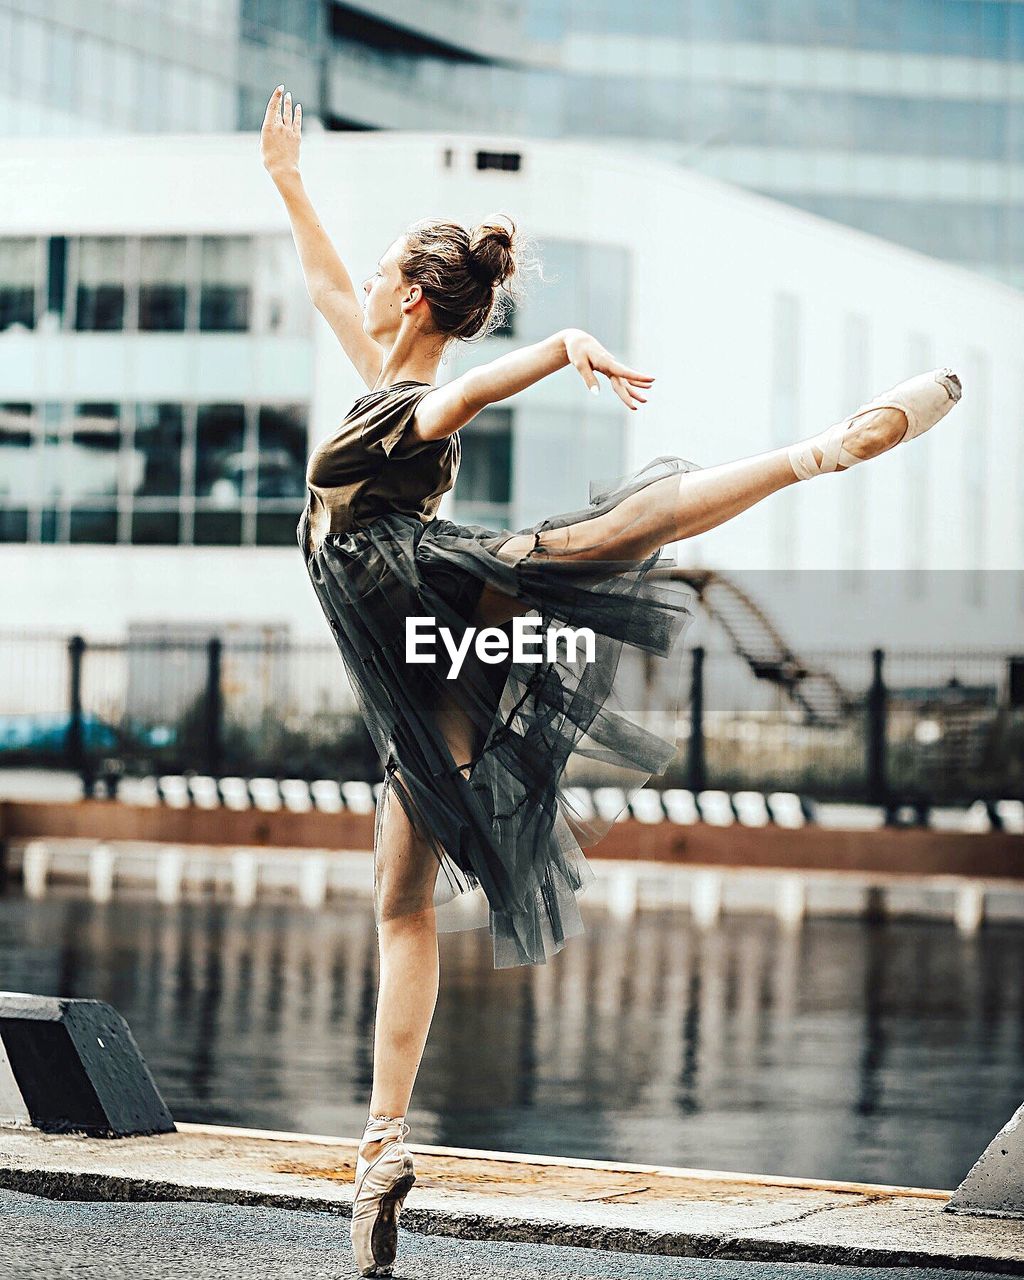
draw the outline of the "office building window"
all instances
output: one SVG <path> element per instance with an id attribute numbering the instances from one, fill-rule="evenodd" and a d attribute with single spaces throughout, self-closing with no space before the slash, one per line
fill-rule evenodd
<path id="1" fill-rule="evenodd" d="M 308 405 L 301 403 L 267 404 L 91 403 L 12 403 L 0 404 L 0 538 L 1 542 L 292 545 L 304 498 Z"/>
<path id="2" fill-rule="evenodd" d="M 28 504 L 39 497 L 38 474 L 39 456 L 38 439 L 31 404 L 25 403 L 0 403 L 0 542 L 25 542 L 28 537 Z"/>
<path id="3" fill-rule="evenodd" d="M 528 295 L 518 309 L 516 319 L 516 334 L 530 340 L 536 340 L 564 327 L 577 326 L 593 333 L 607 348 L 620 357 L 626 354 L 629 325 L 631 262 L 630 250 L 621 246 L 550 238 L 538 242 L 537 252 L 543 266 L 545 282 L 531 282 Z"/>
<path id="4" fill-rule="evenodd" d="M 140 242 L 139 265 L 139 309 L 138 326 L 140 331 L 184 331 L 186 327 L 188 286 L 187 277 L 187 239 L 183 237 L 144 237 Z"/>
<path id="5" fill-rule="evenodd" d="M 137 498 L 177 498 L 181 495 L 182 477 L 183 410 L 181 404 L 162 404 L 138 403 L 135 410 L 135 424 L 132 448 L 128 455 L 126 471 L 126 486 L 128 493 Z"/>
<path id="6" fill-rule="evenodd" d="M 257 496 L 262 499 L 277 498 L 303 498 L 306 494 L 306 481 L 305 477 L 308 448 L 305 414 L 302 404 L 277 406 L 264 406 L 260 408 L 258 422 L 257 474 Z"/>
<path id="7" fill-rule="evenodd" d="M 34 237 L 0 238 L 0 332 L 17 326 L 28 330 L 35 328 L 36 294 L 38 267 L 38 242 Z"/>
<path id="8" fill-rule="evenodd" d="M 200 405 L 197 414 L 195 488 L 197 498 L 207 498 L 213 506 L 222 508 L 236 506 L 247 489 L 247 472 L 252 463 L 243 450 L 245 421 L 244 406 L 240 404 Z"/>
<path id="9" fill-rule="evenodd" d="M 252 267 L 252 239 L 246 236 L 220 237 L 204 236 L 201 243 L 201 282 L 199 327 L 201 331 L 243 331 L 248 329 L 250 320 Z"/>
<path id="10" fill-rule="evenodd" d="M 77 283 L 75 299 L 75 329 L 81 331 L 115 331 L 124 328 L 126 265 L 126 241 L 124 237 L 81 237 L 77 244 Z"/>
<path id="11" fill-rule="evenodd" d="M 467 522 L 502 527 L 511 519 L 512 485 L 513 410 L 501 408 L 487 408 L 477 415 L 460 436 L 462 455 L 454 496 L 459 519 Z"/>
<path id="12" fill-rule="evenodd" d="M 30 237 L 0 237 L 0 329 L 63 328 L 66 299 L 71 303 L 70 328 L 84 332 L 257 332 L 309 336 L 312 310 L 291 235 L 256 236 Z M 37 321 L 37 296 L 41 299 L 44 315 Z"/>

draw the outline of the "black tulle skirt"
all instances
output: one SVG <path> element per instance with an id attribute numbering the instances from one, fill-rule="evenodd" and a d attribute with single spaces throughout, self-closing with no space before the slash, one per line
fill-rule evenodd
<path id="1" fill-rule="evenodd" d="M 487 926 L 493 939 L 494 968 L 543 962 L 583 929 L 578 899 L 595 877 L 582 849 L 598 842 L 616 819 L 584 812 L 571 790 L 590 770 L 603 785 L 620 787 L 626 800 L 674 759 L 677 743 L 645 726 L 643 686 L 655 676 L 663 724 L 675 724 L 684 685 L 685 651 L 680 639 L 694 616 L 694 589 L 652 570 L 676 564 L 663 547 L 642 561 L 619 558 L 612 544 L 605 558 L 574 559 L 541 542 L 541 533 L 604 515 L 637 491 L 700 467 L 678 457 L 662 456 L 635 472 L 590 485 L 590 505 L 512 532 L 393 512 L 342 535 L 332 535 L 305 557 L 310 577 L 337 643 L 369 732 L 380 755 L 386 781 L 378 800 L 375 858 L 382 859 L 380 814 L 388 788 L 393 789 L 431 861 L 432 897 L 439 932 Z M 446 645 L 436 639 L 437 662 L 406 661 L 406 618 L 432 618 L 458 642 L 470 623 L 485 584 L 528 607 L 537 640 L 517 656 L 511 643 L 499 661 L 485 662 L 471 644 L 456 677 Z M 549 627 L 591 629 L 594 653 L 544 645 Z M 624 647 L 647 654 L 645 680 L 626 679 L 621 662 Z M 533 544 L 511 561 L 497 554 L 510 537 L 531 533 Z M 454 756 L 442 726 L 462 726 Z M 300 548 L 307 549 L 307 518 L 304 512 L 297 530 Z M 677 481 L 649 492 L 667 497 Z M 513 640 L 514 620 L 499 627 Z M 412 895 L 407 909 L 423 909 Z"/>

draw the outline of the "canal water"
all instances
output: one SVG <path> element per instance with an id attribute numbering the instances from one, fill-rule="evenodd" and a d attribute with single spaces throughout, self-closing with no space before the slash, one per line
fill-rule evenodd
<path id="1" fill-rule="evenodd" d="M 730 915 L 710 930 L 697 928 L 686 911 L 643 911 L 627 922 L 594 907 L 584 913 L 588 931 L 542 967 L 494 971 L 486 930 L 441 935 L 441 992 L 408 1117 L 413 1142 L 952 1189 L 1024 1098 L 1024 928 L 992 921 L 968 938 L 945 922 L 812 918 L 790 931 L 767 915 Z M 297 906 L 262 904 L 251 909 L 200 899 L 170 907 L 125 897 L 103 907 L 59 891 L 41 902 L 0 896 L 0 990 L 99 998 L 124 1013 L 176 1119 L 357 1137 L 368 1109 L 376 981 L 376 943 L 370 901 L 361 899 L 312 913 Z"/>

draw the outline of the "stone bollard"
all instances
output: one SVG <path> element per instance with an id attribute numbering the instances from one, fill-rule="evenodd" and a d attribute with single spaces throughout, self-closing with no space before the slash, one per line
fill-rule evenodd
<path id="1" fill-rule="evenodd" d="M 109 1005 L 96 1000 L 52 998 L 16 993 L 0 993 L 0 1125 L 28 1127 L 51 1133 L 78 1133 L 98 1137 L 117 1137 L 175 1132 L 175 1126 L 125 1020 Z"/>
<path id="2" fill-rule="evenodd" d="M 33 840 L 26 846 L 23 856 L 22 871 L 23 889 L 27 898 L 40 899 L 45 897 L 51 860 L 50 849 L 43 840 Z"/>
<path id="3" fill-rule="evenodd" d="M 609 878 L 607 886 L 607 904 L 610 914 L 617 919 L 629 919 L 635 915 L 638 907 L 639 887 L 637 870 L 633 867 L 623 867 L 614 871 Z"/>
<path id="4" fill-rule="evenodd" d="M 327 895 L 328 868 L 327 859 L 321 855 L 305 857 L 300 867 L 299 882 L 299 897 L 303 905 L 311 909 L 316 909 L 324 905 Z"/>
<path id="5" fill-rule="evenodd" d="M 158 850 L 156 869 L 156 895 L 158 902 L 164 905 L 175 905 L 181 900 L 185 862 L 185 854 L 180 848 L 171 848 Z"/>
<path id="6" fill-rule="evenodd" d="M 954 921 L 959 932 L 970 935 L 977 932 L 984 919 L 985 903 L 985 895 L 983 886 L 976 882 L 967 882 L 957 888 L 954 909 Z"/>
<path id="7" fill-rule="evenodd" d="M 798 875 L 784 875 L 779 877 L 776 898 L 776 915 L 780 922 L 788 926 L 798 925 L 803 919 L 806 911 L 806 884 L 804 878 Z"/>
<path id="8" fill-rule="evenodd" d="M 712 927 L 720 917 L 722 908 L 723 878 L 721 873 L 714 871 L 697 871 L 694 876 L 691 889 L 691 912 L 696 923 L 703 927 Z"/>
<path id="9" fill-rule="evenodd" d="M 100 904 L 107 904 L 112 900 L 115 868 L 115 855 L 108 846 L 102 844 L 95 847 L 90 851 L 88 865 L 88 891 L 91 901 Z"/>
<path id="10" fill-rule="evenodd" d="M 1024 1218 L 1024 1104 L 1022 1104 L 1006 1124 L 996 1135 L 943 1207 L 947 1212 Z"/>
<path id="11" fill-rule="evenodd" d="M 256 900 L 259 878 L 259 866 L 255 855 L 245 850 L 237 850 L 232 856 L 232 875 L 233 897 L 235 904 L 242 907 L 252 906 Z"/>

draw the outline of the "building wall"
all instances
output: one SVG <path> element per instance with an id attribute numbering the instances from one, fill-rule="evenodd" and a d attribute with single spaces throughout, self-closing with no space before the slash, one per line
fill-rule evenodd
<path id="1" fill-rule="evenodd" d="M 732 4 L 694 0 L 652 0 L 635 7 L 603 0 L 378 0 L 192 0 L 169 7 L 154 0 L 103 0 L 73 8 L 61 0 L 0 0 L 0 67 L 19 88 L 20 109 L 9 123 L 16 136 L 247 131 L 259 128 L 272 87 L 283 80 L 303 107 L 305 131 L 354 129 L 487 130 L 503 135 L 592 140 L 677 162 L 1024 289 L 1024 2 L 1013 0 L 774 0 Z"/>
<path id="2" fill-rule="evenodd" d="M 1022 330 L 1024 299 L 1016 291 L 749 193 L 661 164 L 571 144 L 526 142 L 519 171 L 477 170 L 473 158 L 493 137 L 319 134 L 305 143 L 303 166 L 310 196 L 355 278 L 361 281 L 388 242 L 413 218 L 440 214 L 470 222 L 505 211 L 542 242 L 596 246 L 628 295 L 623 308 L 592 285 L 552 306 L 559 284 L 532 285 L 532 300 L 516 319 L 517 335 L 463 351 L 442 377 L 548 330 L 582 323 L 626 358 L 658 378 L 648 406 L 630 415 L 605 385 L 596 401 L 568 367 L 512 400 L 514 467 L 508 514 L 513 527 L 586 504 L 587 483 L 672 452 L 708 467 L 777 447 L 821 429 L 908 374 L 947 363 L 962 372 L 965 401 L 927 437 L 846 473 L 786 488 L 728 523 L 676 546 L 679 564 L 742 573 L 765 583 L 786 624 L 780 570 L 796 594 L 839 573 L 850 607 L 839 609 L 843 644 L 884 643 L 897 627 L 893 614 L 872 607 L 871 576 L 931 569 L 928 580 L 907 576 L 904 591 L 922 643 L 963 643 L 964 627 L 993 644 L 1013 644 L 1020 630 L 1024 552 L 1024 367 L 1015 338 Z M 49 139 L 9 143 L 0 162 L 0 182 L 21 194 L 4 211 L 0 234 L 281 234 L 287 216 L 248 136 L 122 140 L 117 147 Z M 119 635 L 132 621 L 247 621 L 289 625 L 297 636 L 328 637 L 296 546 L 170 547 L 12 544 L 0 546 L 7 624 Z M 71 402 L 84 398 L 288 398 L 309 403 L 309 447 L 329 433 L 362 387 L 323 319 L 311 313 L 312 336 L 297 333 L 162 335 L 159 353 L 148 334 L 0 333 L 0 372 L 8 399 Z M 458 486 L 440 511 L 459 519 Z"/>

